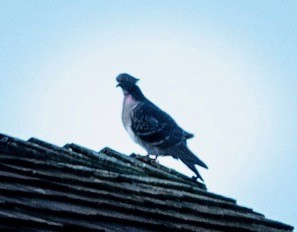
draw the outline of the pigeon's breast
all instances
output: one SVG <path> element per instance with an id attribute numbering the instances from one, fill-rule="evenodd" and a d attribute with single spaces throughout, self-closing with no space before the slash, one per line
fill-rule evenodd
<path id="1" fill-rule="evenodd" d="M 134 108 L 138 106 L 139 102 L 133 99 L 131 95 L 126 95 L 124 98 L 122 113 L 122 121 L 125 128 L 128 133 L 133 140 L 137 143 L 138 143 L 137 139 L 133 132 L 131 127 L 132 125 L 132 121 L 131 119 L 133 115 L 133 112 Z"/>

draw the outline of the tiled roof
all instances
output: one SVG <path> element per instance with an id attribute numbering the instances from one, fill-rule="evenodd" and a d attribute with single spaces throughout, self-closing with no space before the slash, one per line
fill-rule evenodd
<path id="1" fill-rule="evenodd" d="M 206 231 L 292 231 L 293 227 L 282 223 L 270 220 L 249 208 L 237 205 L 235 200 L 212 193 L 207 191 L 204 185 L 193 180 L 175 171 L 158 164 L 146 162 L 136 156 L 127 156 L 108 148 L 102 150 L 98 152 L 73 144 L 68 144 L 63 147 L 59 147 L 33 138 L 25 141 L 0 134 L 0 231 L 7 230 L 42 230 L 57 231 L 75 228 L 88 231 Z"/>

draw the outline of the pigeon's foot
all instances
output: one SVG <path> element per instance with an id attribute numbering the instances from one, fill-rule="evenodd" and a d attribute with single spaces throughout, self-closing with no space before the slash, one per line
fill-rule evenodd
<path id="1" fill-rule="evenodd" d="M 139 159 L 143 159 L 141 160 L 149 162 L 154 162 L 158 163 L 158 159 L 157 161 L 158 155 L 147 154 L 146 156 L 140 156 L 143 157 Z M 151 156 L 154 156 L 152 159 Z"/>
<path id="2" fill-rule="evenodd" d="M 141 161 L 149 164 L 152 165 L 156 166 L 159 163 L 157 159 L 158 156 L 155 156 L 155 158 L 151 158 L 150 155 L 151 154 L 148 154 L 145 156 L 140 155 L 132 153 L 130 156 L 130 157 L 134 157 Z"/>
<path id="3" fill-rule="evenodd" d="M 152 161 L 152 159 L 151 159 L 149 154 L 145 155 L 147 156 L 141 156 L 138 158 L 144 162 L 149 163 L 153 162 Z"/>

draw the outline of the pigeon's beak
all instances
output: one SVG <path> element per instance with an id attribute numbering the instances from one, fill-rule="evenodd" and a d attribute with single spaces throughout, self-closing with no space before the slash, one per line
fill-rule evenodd
<path id="1" fill-rule="evenodd" d="M 120 83 L 120 82 L 115 86 L 117 87 L 121 86 Z"/>

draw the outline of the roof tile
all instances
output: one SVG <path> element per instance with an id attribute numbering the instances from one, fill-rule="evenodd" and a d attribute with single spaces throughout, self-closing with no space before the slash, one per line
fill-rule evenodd
<path id="1" fill-rule="evenodd" d="M 54 230 L 79 229 L 93 231 L 219 231 L 293 231 L 292 226 L 265 218 L 265 216 L 246 207 L 240 206 L 233 199 L 207 191 L 204 184 L 195 181 L 173 170 L 153 162 L 147 162 L 137 155 L 127 156 L 109 148 L 105 148 L 98 152 L 83 147 L 75 144 L 67 144 L 61 147 L 33 138 L 26 141 L 0 134 L 0 230 Z"/>

